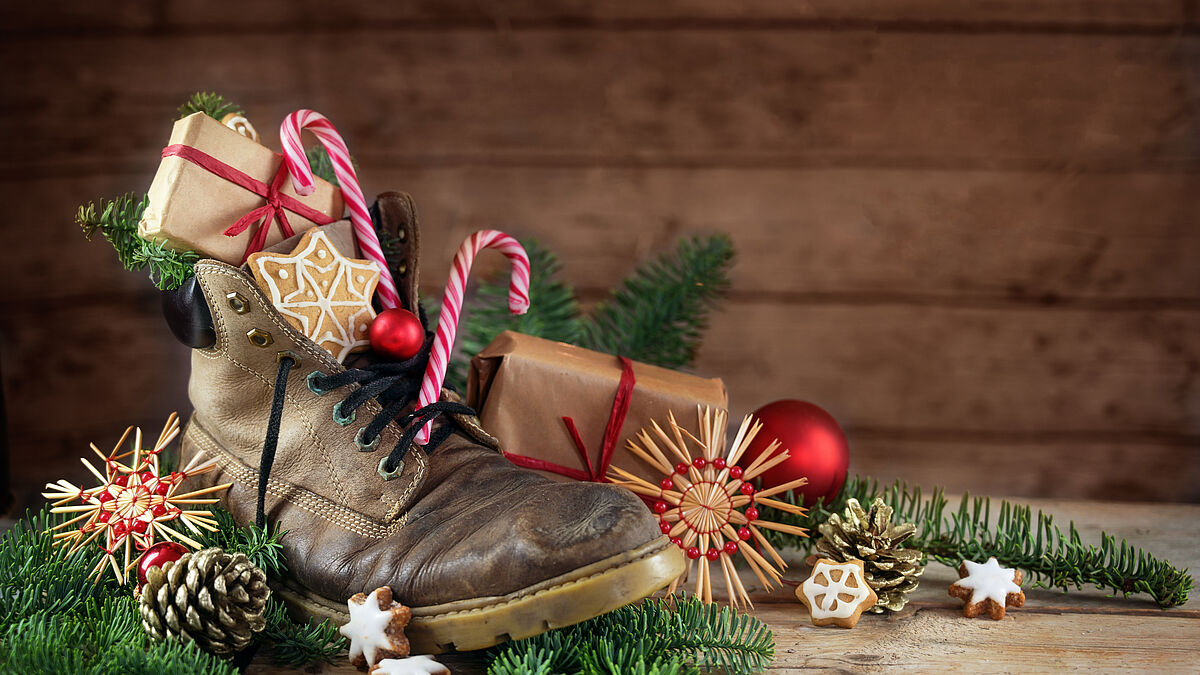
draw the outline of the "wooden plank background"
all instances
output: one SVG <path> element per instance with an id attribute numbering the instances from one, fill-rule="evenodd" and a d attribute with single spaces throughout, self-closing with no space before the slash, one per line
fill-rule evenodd
<path id="1" fill-rule="evenodd" d="M 367 191 L 409 190 L 423 210 L 425 293 L 438 294 L 454 249 L 465 234 L 484 225 L 539 237 L 562 257 L 568 279 L 594 300 L 638 264 L 685 235 L 727 230 L 739 248 L 733 294 L 714 320 L 696 370 L 727 379 L 736 416 L 779 397 L 805 398 L 829 408 L 849 432 L 856 471 L 948 488 L 1022 496 L 1200 501 L 1200 79 L 1199 4 L 1186 0 L 880 0 L 600 2 L 554 1 L 346 3 L 280 0 L 246 3 L 133 0 L 102 3 L 8 3 L 0 8 L 0 202 L 10 208 L 0 244 L 8 256 L 0 281 L 0 354 L 16 489 L 23 498 L 47 479 L 76 473 L 85 442 L 111 443 L 128 422 L 155 427 L 170 410 L 186 410 L 187 350 L 172 340 L 157 312 L 157 295 L 141 276 L 119 269 L 106 243 L 83 241 L 71 219 L 81 201 L 148 187 L 175 107 L 194 90 L 216 90 L 241 103 L 274 147 L 276 122 L 292 108 L 311 107 L 330 115 L 351 144 Z"/>

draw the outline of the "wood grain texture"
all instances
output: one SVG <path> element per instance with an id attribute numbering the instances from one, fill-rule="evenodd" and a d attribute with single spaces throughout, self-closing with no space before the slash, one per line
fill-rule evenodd
<path id="1" fill-rule="evenodd" d="M 349 139 L 360 162 L 420 165 L 454 163 L 716 166 L 874 166 L 1125 171 L 1134 168 L 1195 171 L 1198 157 L 1194 120 L 1194 38 L 1133 35 L 894 33 L 860 31 L 804 33 L 765 29 L 740 31 L 682 30 L 481 32 L 391 30 L 305 33 L 304 50 L 295 50 L 296 37 L 271 33 L 166 37 L 8 39 L 0 47 L 0 57 L 13 75 L 0 120 L 10 138 L 0 176 L 76 173 L 143 165 L 160 150 L 168 131 L 162 117 L 186 93 L 219 82 L 230 97 L 254 105 L 269 132 L 290 101 L 318 101 Z M 54 96 L 45 95 L 37 82 L 58 82 Z"/>
<path id="2" fill-rule="evenodd" d="M 952 569 L 934 563 L 929 566 L 907 609 L 895 615 L 866 615 L 853 630 L 813 627 L 789 588 L 755 593 L 753 614 L 771 626 L 776 642 L 776 658 L 766 673 L 792 673 L 807 670 L 846 672 L 960 672 L 974 670 L 1014 672 L 1045 672 L 1051 670 L 1192 672 L 1200 645 L 1200 597 L 1195 597 L 1182 607 L 1164 611 L 1142 597 L 1112 598 L 1093 588 L 1064 594 L 1025 583 L 1027 600 L 1023 608 L 1010 610 L 1003 621 L 962 618 L 960 601 L 950 598 L 945 590 L 957 576 Z M 1193 545 L 1200 533 L 1200 506 L 1123 504 L 1036 500 L 1030 506 L 1054 514 L 1059 522 L 1075 521 L 1084 541 L 1096 541 L 1101 530 L 1148 550 L 1184 568 L 1200 568 L 1200 551 Z M 487 661 L 479 653 L 438 657 L 460 674 L 484 673 Z M 294 672 L 272 666 L 260 658 L 247 672 L 258 675 Z M 347 675 L 356 672 L 346 661 L 307 672 Z M 799 562 L 785 576 L 802 581 L 806 570 Z M 754 582 L 747 572 L 747 586 Z"/>
<path id="3" fill-rule="evenodd" d="M 974 491 L 1138 499 L 1199 499 L 1200 435 L 1197 400 L 1200 232 L 1194 202 L 1200 188 L 1197 4 L 1186 0 L 887 0 L 583 2 L 572 0 L 361 4 L 273 0 L 249 5 L 133 0 L 96 7 L 57 2 L 1 6 L 0 196 L 10 220 L 0 231 L 0 345 L 17 481 L 33 486 L 74 461 L 82 444 L 186 406 L 186 352 L 169 338 L 144 275 L 120 270 L 106 242 L 84 242 L 71 221 L 78 203 L 148 186 L 175 107 L 193 91 L 217 89 L 246 106 L 270 146 L 277 147 L 275 121 L 306 105 L 327 113 L 349 139 L 369 194 L 392 188 L 410 191 L 423 212 L 425 295 L 437 296 L 461 237 L 485 225 L 539 238 L 562 257 L 568 278 L 590 302 L 680 236 L 727 230 L 739 251 L 732 296 L 710 330 L 698 369 L 729 381 L 735 415 L 778 397 L 807 397 L 833 410 L 849 430 L 857 471 Z M 500 265 L 485 255 L 477 274 Z"/>

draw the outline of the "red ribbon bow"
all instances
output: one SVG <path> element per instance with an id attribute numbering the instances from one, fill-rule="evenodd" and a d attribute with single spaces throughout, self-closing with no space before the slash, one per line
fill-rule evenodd
<path id="1" fill-rule="evenodd" d="M 621 363 L 622 373 L 617 390 L 614 396 L 612 408 L 602 441 L 600 464 L 598 470 L 594 468 L 586 447 L 572 418 L 565 416 L 561 418 L 566 426 L 579 453 L 587 468 L 587 472 L 546 461 L 505 452 L 505 456 L 516 465 L 532 469 L 547 471 L 581 481 L 600 482 L 609 482 L 605 475 L 611 462 L 618 438 L 627 415 L 635 382 L 632 361 L 625 357 L 617 357 Z"/>
<path id="2" fill-rule="evenodd" d="M 282 160 L 273 181 L 269 185 L 195 148 L 180 144 L 167 146 L 162 152 L 162 158 L 176 156 L 191 162 L 224 179 L 265 198 L 266 203 L 243 216 L 223 232 L 224 236 L 235 237 L 260 220 L 262 224 L 249 241 L 241 262 L 245 263 L 249 255 L 262 250 L 265 246 L 272 222 L 278 222 L 284 238 L 293 236 L 294 232 L 287 220 L 286 211 L 290 211 L 320 225 L 332 223 L 335 219 L 280 191 L 288 175 L 286 164 Z"/>

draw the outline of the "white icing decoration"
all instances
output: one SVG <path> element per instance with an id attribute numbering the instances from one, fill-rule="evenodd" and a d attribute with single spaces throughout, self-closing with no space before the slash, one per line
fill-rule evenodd
<path id="1" fill-rule="evenodd" d="M 365 602 L 358 604 L 351 599 L 348 603 L 350 622 L 339 628 L 339 633 L 351 640 L 349 652 L 351 660 L 362 654 L 369 665 L 375 665 L 376 649 L 392 649 L 392 642 L 384 631 L 393 620 L 395 614 L 390 610 L 379 610 L 378 588 L 366 597 Z"/>
<path id="2" fill-rule="evenodd" d="M 382 659 L 371 671 L 370 675 L 435 675 L 446 674 L 450 672 L 447 667 L 434 660 L 431 656 L 420 655 L 401 659 Z"/>
<path id="3" fill-rule="evenodd" d="M 1001 607 L 1005 607 L 1008 593 L 1021 593 L 1021 588 L 1014 582 L 1015 570 L 1001 567 L 996 558 L 992 557 L 986 562 L 982 564 L 970 561 L 963 561 L 968 574 L 954 584 L 973 590 L 968 604 L 982 602 L 987 599 L 991 599 Z"/>
<path id="4" fill-rule="evenodd" d="M 289 275 L 286 269 L 280 269 L 278 272 L 278 276 L 282 279 L 287 279 Z"/>
<path id="5" fill-rule="evenodd" d="M 822 561 L 817 563 L 811 576 L 803 583 L 802 588 L 811 601 L 811 614 L 814 619 L 843 619 L 851 617 L 862 602 L 869 596 L 870 592 L 858 566 L 853 564 L 833 565 Z M 857 587 L 849 587 L 846 582 L 851 577 L 856 578 Z M 828 585 L 817 584 L 816 580 L 822 576 L 826 577 Z M 849 601 L 841 600 L 840 595 L 848 595 L 853 598 Z M 840 572 L 840 576 L 835 581 L 833 572 Z"/>
<path id="6" fill-rule="evenodd" d="M 354 326 L 370 322 L 375 316 L 369 291 L 379 275 L 379 267 L 374 261 L 357 261 L 343 256 L 335 250 L 324 231 L 312 229 L 305 249 L 281 256 L 256 255 L 253 260 L 275 307 L 281 314 L 295 319 L 304 335 L 327 349 L 341 362 L 356 347 L 369 345 L 368 341 L 354 334 Z M 293 267 L 296 289 L 286 294 L 267 270 L 269 264 Z M 332 309 L 339 307 L 359 308 L 343 323 L 338 323 Z M 342 287 L 348 290 L 346 299 L 336 301 L 333 297 Z M 288 275 L 283 268 L 276 271 L 282 279 Z M 333 274 L 332 285 L 329 279 L 317 279 L 328 274 Z M 368 280 L 366 284 L 354 281 L 355 276 Z M 315 262 L 314 258 L 325 259 L 323 263 Z"/>

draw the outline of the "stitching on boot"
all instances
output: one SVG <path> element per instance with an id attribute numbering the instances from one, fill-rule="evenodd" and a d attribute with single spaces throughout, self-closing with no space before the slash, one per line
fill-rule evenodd
<path id="1" fill-rule="evenodd" d="M 282 501 L 296 506 L 337 526 L 368 538 L 383 539 L 393 535 L 407 524 L 407 513 L 387 527 L 370 518 L 301 487 L 273 479 L 267 479 L 267 493 Z M 193 420 L 189 425 L 185 434 L 190 441 L 198 445 L 217 462 L 221 469 L 234 480 L 257 490 L 258 476 L 255 471 L 230 454 Z"/>
<path id="2" fill-rule="evenodd" d="M 344 368 L 323 349 L 316 348 L 290 324 L 264 311 L 265 316 L 299 348 L 330 369 L 336 370 Z M 210 273 L 227 277 L 237 282 L 253 295 L 261 306 L 266 306 L 270 302 L 257 286 L 245 282 L 244 275 L 230 268 L 211 263 L 198 263 L 198 267 Z M 218 358 L 223 355 L 240 368 L 254 375 L 271 386 L 270 382 L 265 380 L 255 371 L 233 359 L 228 353 L 228 332 L 219 313 L 214 312 L 218 325 L 218 345 L 221 351 L 203 355 L 209 358 Z M 332 479 L 335 491 L 340 500 L 349 501 L 328 451 L 305 417 L 305 424 L 317 444 Z M 418 467 L 409 486 L 386 514 L 388 519 L 394 518 L 401 510 L 424 476 L 425 462 L 418 454 Z M 216 297 L 208 279 L 197 274 L 198 278 L 208 297 Z M 383 409 L 374 400 L 363 403 L 367 410 L 376 415 Z M 299 404 L 290 394 L 286 399 L 299 409 Z M 387 501 L 388 497 L 386 491 L 380 495 L 380 501 Z"/>

